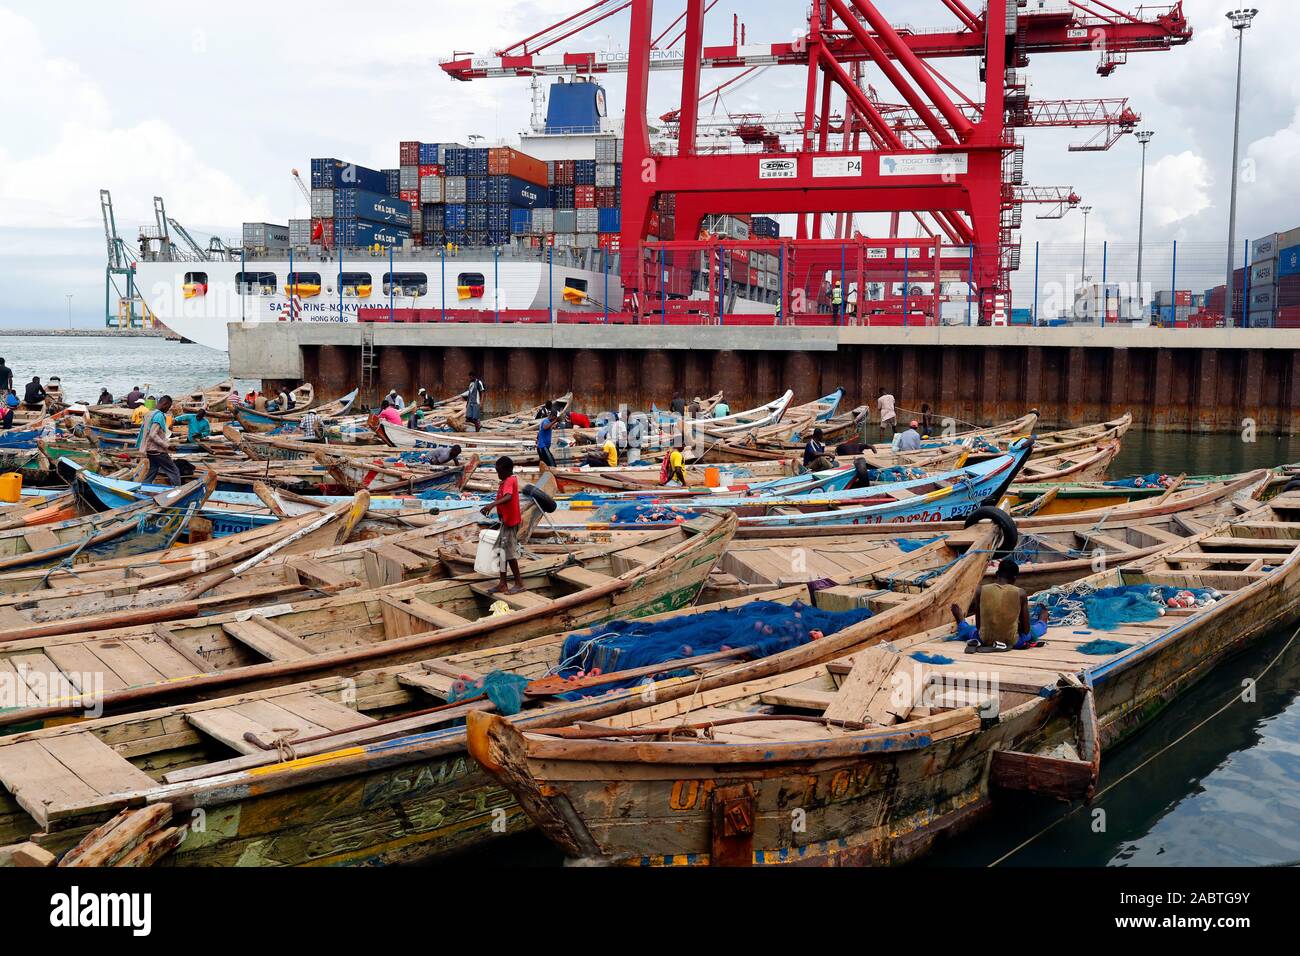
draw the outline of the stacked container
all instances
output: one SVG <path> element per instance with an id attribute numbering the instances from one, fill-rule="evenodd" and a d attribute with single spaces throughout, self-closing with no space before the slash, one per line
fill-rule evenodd
<path id="1" fill-rule="evenodd" d="M 1249 328 L 1268 328 L 1273 326 L 1278 304 L 1279 234 L 1269 234 L 1251 243 L 1252 262 L 1247 280 L 1245 312 Z"/>
<path id="2" fill-rule="evenodd" d="M 290 231 L 288 225 L 281 225 L 260 223 L 244 223 L 242 229 L 242 244 L 245 249 L 256 251 L 287 250 L 290 244 Z"/>

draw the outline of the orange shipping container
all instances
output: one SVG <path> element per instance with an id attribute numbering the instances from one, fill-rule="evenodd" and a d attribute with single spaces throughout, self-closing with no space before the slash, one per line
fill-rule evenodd
<path id="1" fill-rule="evenodd" d="M 488 150 L 488 175 L 510 175 L 542 187 L 547 185 L 547 168 L 545 163 L 517 150 L 507 147 L 498 147 Z"/>

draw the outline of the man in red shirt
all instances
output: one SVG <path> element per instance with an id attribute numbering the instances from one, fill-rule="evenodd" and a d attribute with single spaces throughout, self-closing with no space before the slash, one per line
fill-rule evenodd
<path id="1" fill-rule="evenodd" d="M 518 563 L 519 553 L 518 531 L 521 524 L 521 511 L 518 479 L 513 474 L 513 461 L 507 456 L 502 456 L 497 459 L 495 467 L 501 483 L 495 500 L 481 509 L 485 516 L 496 510 L 500 521 L 497 549 L 503 554 L 503 564 L 499 583 L 492 593 L 502 592 L 514 595 L 525 590 Z M 508 588 L 506 569 L 507 565 L 514 576 L 514 586 Z"/>

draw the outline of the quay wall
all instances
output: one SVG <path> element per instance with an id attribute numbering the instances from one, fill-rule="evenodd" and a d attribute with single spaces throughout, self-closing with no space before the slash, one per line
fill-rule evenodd
<path id="1" fill-rule="evenodd" d="M 723 390 L 734 410 L 759 404 L 791 387 L 802 402 L 843 386 L 849 406 L 867 402 L 883 387 L 896 394 L 900 408 L 913 410 L 928 402 L 939 415 L 979 423 L 1013 418 L 1037 407 L 1044 422 L 1063 425 L 1085 424 L 1132 411 L 1139 427 L 1171 431 L 1238 431 L 1249 418 L 1260 433 L 1296 433 L 1300 426 L 1300 330 L 1077 328 L 891 328 L 627 326 L 527 324 L 386 324 L 284 323 L 230 324 L 231 372 L 239 378 L 261 379 L 267 389 L 310 380 L 323 398 L 341 394 L 362 383 L 363 334 L 373 334 L 374 376 L 369 403 L 396 386 L 409 400 L 420 386 L 439 397 L 461 392 L 470 373 L 477 370 L 487 385 L 486 412 L 496 415 L 572 390 L 578 410 L 599 411 L 625 403 L 634 410 L 667 403 L 678 389 L 687 397 Z"/>

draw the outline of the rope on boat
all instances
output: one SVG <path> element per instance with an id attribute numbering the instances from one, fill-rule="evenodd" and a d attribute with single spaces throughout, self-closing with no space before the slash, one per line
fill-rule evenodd
<path id="1" fill-rule="evenodd" d="M 1094 804 L 1111 791 L 1146 767 L 1171 749 L 1190 737 L 1241 700 L 1241 692 L 1236 692 L 1216 711 L 1200 721 L 1133 768 L 1097 792 L 1090 801 L 1078 804 L 989 864 L 988 868 L 995 867 L 1012 857 L 1085 807 Z M 1299 626 L 1286 643 L 1252 682 L 1257 685 L 1289 650 L 1300 634 Z"/>

